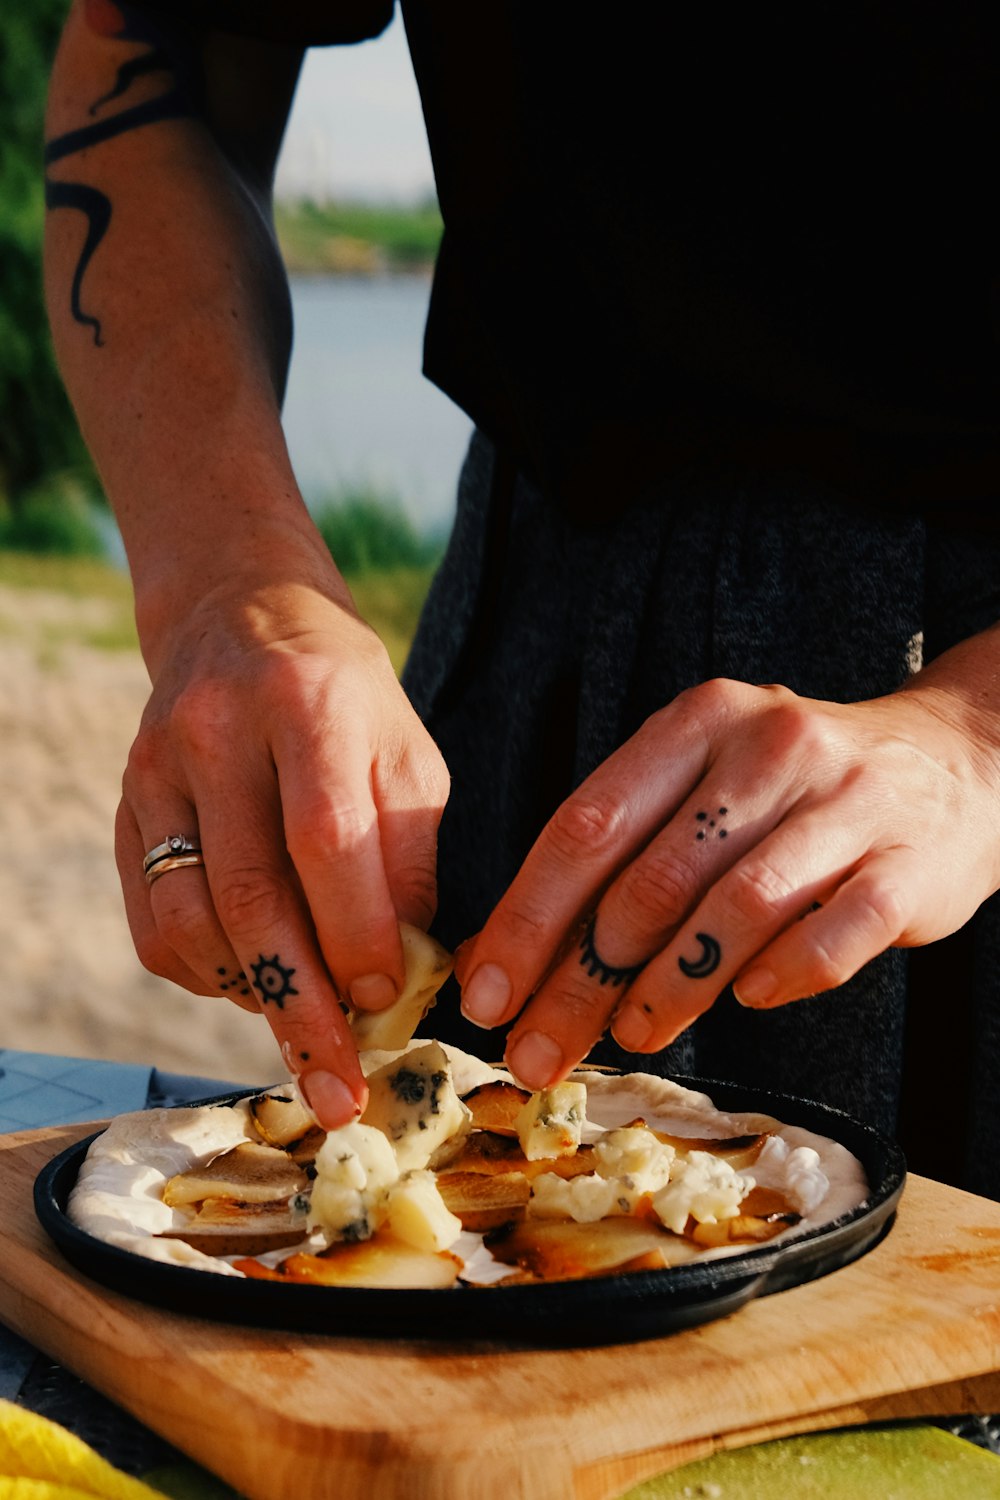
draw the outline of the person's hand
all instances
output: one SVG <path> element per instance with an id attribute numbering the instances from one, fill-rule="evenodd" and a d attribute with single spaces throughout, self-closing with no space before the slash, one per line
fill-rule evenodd
<path id="1" fill-rule="evenodd" d="M 434 911 L 437 825 L 447 796 L 448 776 L 438 751 L 409 706 L 379 640 L 357 616 L 336 573 L 311 559 L 307 569 L 271 554 L 265 565 L 246 566 L 173 623 L 148 632 L 144 644 L 154 686 L 126 771 L 116 833 L 116 851 L 132 936 L 145 966 L 200 994 L 222 994 L 249 1009 L 261 1008 L 321 1123 L 331 1129 L 360 1113 L 367 1092 L 341 1002 L 366 1010 L 382 1009 L 396 998 L 404 973 L 398 922 L 427 927 Z M 143 855 L 176 833 L 199 843 L 205 864 L 171 869 L 147 886 Z"/>
<path id="2" fill-rule="evenodd" d="M 550 1085 L 583 1058 L 610 1022 L 615 1038 L 630 1051 L 654 1052 L 668 1045 L 731 983 L 742 1004 L 765 1009 L 839 986 L 884 948 L 926 943 L 954 931 L 1000 883 L 1000 785 L 989 717 L 956 702 L 928 673 L 928 685 L 860 704 L 842 705 L 801 699 L 785 689 L 717 680 L 685 693 L 653 717 L 558 808 L 478 937 L 459 952 L 464 1014 L 483 1026 L 517 1021 L 507 1042 L 507 1061 L 520 1081 L 534 1089 Z"/>

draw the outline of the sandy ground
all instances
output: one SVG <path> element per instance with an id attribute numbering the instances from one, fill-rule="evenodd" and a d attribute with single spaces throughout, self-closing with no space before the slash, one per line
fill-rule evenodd
<path id="1" fill-rule="evenodd" d="M 123 765 L 148 691 L 145 670 L 137 652 L 99 650 L 70 640 L 79 625 L 92 634 L 114 607 L 102 599 L 74 599 L 53 593 L 0 587 L 0 976 L 0 1047 L 149 1063 L 171 1070 L 258 1083 L 286 1075 L 264 1021 L 228 1003 L 194 996 L 142 969 L 131 945 L 113 855 L 113 823 Z"/>

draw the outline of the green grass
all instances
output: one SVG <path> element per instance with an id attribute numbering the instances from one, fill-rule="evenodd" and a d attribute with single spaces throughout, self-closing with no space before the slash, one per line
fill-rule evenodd
<path id="1" fill-rule="evenodd" d="M 327 497 L 313 500 L 309 507 L 314 521 L 342 573 L 349 578 L 361 577 L 369 573 L 433 567 L 439 560 L 442 549 L 439 540 L 419 533 L 404 511 L 397 496 L 348 487 Z"/>
<path id="2" fill-rule="evenodd" d="M 36 619 L 29 625 L 19 620 L 16 608 L 0 620 L 0 632 L 5 638 L 29 636 L 42 661 L 56 660 L 63 645 L 80 644 L 102 651 L 134 651 L 138 649 L 130 582 L 127 575 L 102 558 L 54 554 L 34 555 L 25 552 L 0 550 L 0 588 L 51 593 L 83 605 L 95 599 L 105 606 L 99 611 L 83 608 L 76 614 L 71 610 L 53 619 Z"/>
<path id="3" fill-rule="evenodd" d="M 305 200 L 277 204 L 275 217 L 278 236 L 288 269 L 300 273 L 411 271 L 428 269 L 435 259 L 442 230 L 442 220 L 435 202 L 412 206 L 348 203 L 319 205 Z"/>
<path id="4" fill-rule="evenodd" d="M 105 542 L 97 515 L 96 499 L 87 483 L 71 473 L 56 473 L 19 497 L 16 504 L 0 499 L 0 550 L 34 555 L 57 555 L 98 558 L 106 552 Z"/>
<path id="5" fill-rule="evenodd" d="M 46 590 L 61 593 L 76 599 L 98 597 L 131 609 L 132 591 L 128 576 L 104 559 L 98 558 L 51 555 L 37 555 L 0 549 L 0 585 L 21 589 Z"/>
<path id="6" fill-rule="evenodd" d="M 359 610 L 383 640 L 397 674 L 402 670 L 423 604 L 441 552 L 441 543 L 418 533 L 395 501 L 363 491 L 347 491 L 313 508 L 317 524 L 349 584 Z M 0 587 L 54 592 L 76 600 L 99 599 L 107 602 L 98 621 L 89 612 L 32 627 L 36 645 L 50 651 L 73 641 L 106 651 L 137 649 L 130 582 L 126 574 L 101 557 L 6 549 L 0 540 Z M 15 612 L 13 619 L 0 622 L 0 634 L 8 637 L 19 632 Z"/>
<path id="7" fill-rule="evenodd" d="M 434 573 L 433 565 L 422 568 L 402 568 L 384 572 L 373 572 L 348 580 L 354 598 L 361 614 L 376 631 L 385 645 L 394 669 L 400 674 L 410 648 L 419 615 Z"/>

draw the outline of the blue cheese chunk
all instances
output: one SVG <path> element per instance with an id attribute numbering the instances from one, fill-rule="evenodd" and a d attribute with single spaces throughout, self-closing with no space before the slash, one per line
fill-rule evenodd
<path id="1" fill-rule="evenodd" d="M 358 1241 L 370 1238 L 384 1218 L 389 1191 L 399 1179 L 399 1169 L 393 1151 L 381 1132 L 369 1125 L 354 1122 L 329 1132 L 315 1159 L 316 1176 L 309 1201 L 307 1226 L 310 1231 L 319 1230 L 332 1239 Z"/>
<path id="2" fill-rule="evenodd" d="M 424 1168 L 444 1144 L 469 1132 L 472 1120 L 471 1112 L 458 1097 L 453 1085 L 449 1061 L 441 1045 L 432 1042 L 417 1047 L 368 1076 L 369 1102 L 362 1118 L 364 1123 L 380 1130 L 391 1144 L 401 1173 Z"/>
<path id="3" fill-rule="evenodd" d="M 584 1083 L 566 1081 L 534 1093 L 516 1116 L 515 1123 L 522 1151 L 527 1160 L 533 1161 L 575 1154 L 581 1142 L 586 1118 L 587 1089 Z"/>

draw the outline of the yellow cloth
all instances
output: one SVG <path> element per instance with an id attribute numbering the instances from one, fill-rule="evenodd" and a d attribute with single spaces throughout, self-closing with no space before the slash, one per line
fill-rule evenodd
<path id="1" fill-rule="evenodd" d="M 116 1469 L 70 1432 L 26 1409 L 0 1399 L 0 1500 L 163 1500 L 162 1494 Z"/>

